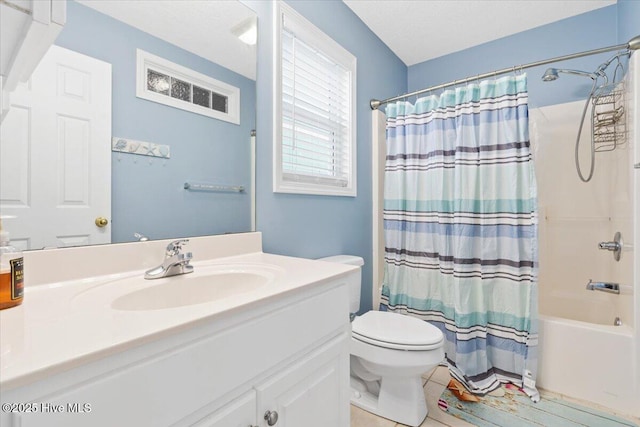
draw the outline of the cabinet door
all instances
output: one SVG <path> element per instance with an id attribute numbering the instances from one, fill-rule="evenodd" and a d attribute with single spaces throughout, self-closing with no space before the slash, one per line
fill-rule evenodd
<path id="1" fill-rule="evenodd" d="M 293 365 L 256 387 L 258 394 L 258 410 L 259 426 L 275 425 L 279 427 L 350 427 L 348 384 L 349 380 L 348 335 L 343 333 Z M 277 422 L 269 424 L 264 418 L 266 412 L 277 412 Z"/>
<path id="2" fill-rule="evenodd" d="M 256 412 L 256 392 L 252 390 L 239 398 L 226 405 L 221 409 L 194 424 L 193 427 L 250 427 L 255 425 Z"/>

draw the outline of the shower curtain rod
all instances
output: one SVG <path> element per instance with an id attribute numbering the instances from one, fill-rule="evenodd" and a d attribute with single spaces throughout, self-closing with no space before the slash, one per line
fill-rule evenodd
<path id="1" fill-rule="evenodd" d="M 450 82 L 441 84 L 424 89 L 382 100 L 371 99 L 370 104 L 371 110 L 376 110 L 382 105 L 413 96 L 444 88 L 499 75 L 548 64 L 592 55 L 596 54 L 625 49 L 631 51 L 640 49 L 640 34 L 630 40 L 628 43 L 596 49 L 538 61 L 522 65 L 505 68 L 491 72 L 477 75 L 459 80 L 454 80 Z"/>

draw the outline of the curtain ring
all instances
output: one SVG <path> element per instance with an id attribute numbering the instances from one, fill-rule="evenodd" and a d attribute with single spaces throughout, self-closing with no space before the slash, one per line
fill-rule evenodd
<path id="1" fill-rule="evenodd" d="M 437 95 L 437 90 L 432 88 L 426 93 L 425 93 L 423 98 L 428 98 L 433 97 Z"/>

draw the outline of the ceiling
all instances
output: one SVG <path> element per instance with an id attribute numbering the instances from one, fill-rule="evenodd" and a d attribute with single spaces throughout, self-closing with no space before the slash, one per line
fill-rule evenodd
<path id="1" fill-rule="evenodd" d="M 617 0 L 419 0 L 343 0 L 346 5 L 408 66 L 546 24 L 603 7 L 615 4 Z"/>
<path id="2" fill-rule="evenodd" d="M 343 0 L 348 7 L 408 66 L 516 33 L 616 3 L 616 0 Z M 231 28 L 253 14 L 251 10 L 237 1 L 221 0 L 131 0 L 125 1 L 77 0 L 83 4 L 228 68 L 255 80 L 255 46 L 244 45 L 230 32 Z"/>
<path id="3" fill-rule="evenodd" d="M 110 1 L 100 0 L 76 0 L 80 3 L 184 49 L 227 68 L 253 80 L 256 78 L 256 45 L 250 46 L 242 42 L 232 33 L 232 29 L 255 15 L 251 9 L 237 1 L 221 0 L 114 0 Z"/>

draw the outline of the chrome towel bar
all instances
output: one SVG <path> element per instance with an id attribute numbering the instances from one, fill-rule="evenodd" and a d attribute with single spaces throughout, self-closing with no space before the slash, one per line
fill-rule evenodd
<path id="1" fill-rule="evenodd" d="M 217 192 L 244 192 L 245 189 L 244 186 L 220 185 L 216 184 L 206 183 L 184 182 L 184 190 L 198 191 Z"/>

